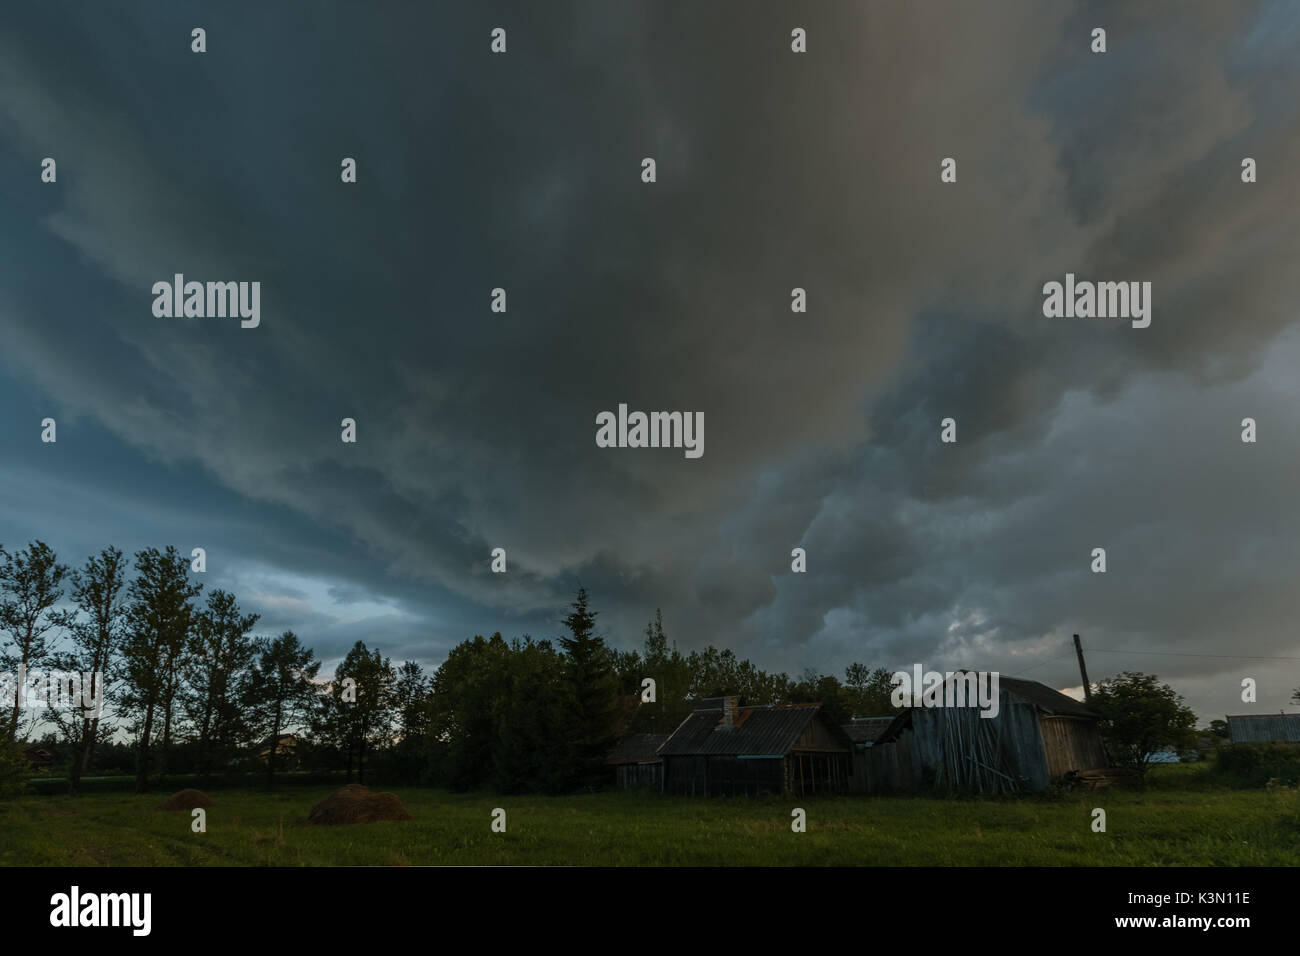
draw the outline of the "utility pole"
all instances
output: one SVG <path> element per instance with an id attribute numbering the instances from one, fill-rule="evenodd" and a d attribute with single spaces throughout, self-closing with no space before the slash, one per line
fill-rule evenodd
<path id="1" fill-rule="evenodd" d="M 1091 691 L 1089 679 L 1087 673 L 1079 635 L 1074 633 L 1073 638 L 1085 695 L 1085 702 L 1091 702 Z"/>

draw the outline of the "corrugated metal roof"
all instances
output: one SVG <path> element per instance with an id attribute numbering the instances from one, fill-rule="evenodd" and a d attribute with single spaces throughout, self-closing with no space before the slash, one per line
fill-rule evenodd
<path id="1" fill-rule="evenodd" d="M 669 735 L 645 733 L 641 734 L 630 734 L 619 741 L 606 760 L 606 764 L 626 764 L 657 761 L 657 749 L 667 740 Z"/>
<path id="2" fill-rule="evenodd" d="M 716 729 L 722 717 L 722 709 L 698 709 L 687 717 L 659 750 L 660 756 L 703 755 L 755 756 L 766 755 L 783 755 L 789 752 L 819 712 L 820 704 L 793 704 L 761 707 L 741 707 L 737 715 L 737 726 L 730 730 Z"/>
<path id="3" fill-rule="evenodd" d="M 1233 743 L 1244 742 L 1300 742 L 1300 714 L 1271 714 L 1267 715 L 1256 715 L 1226 716 L 1230 739 Z"/>

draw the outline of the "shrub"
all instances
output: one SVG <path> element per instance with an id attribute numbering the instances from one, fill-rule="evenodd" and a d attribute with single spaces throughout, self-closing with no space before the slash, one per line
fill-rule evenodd
<path id="1" fill-rule="evenodd" d="M 0 727 L 0 798 L 24 791 L 28 767 L 20 746 L 6 737 Z"/>
<path id="2" fill-rule="evenodd" d="M 1294 787 L 1300 785 L 1300 744 L 1282 743 L 1238 743 L 1219 747 L 1213 772 L 1231 785 L 1241 787 L 1265 787 L 1270 780 L 1276 779 L 1278 786 Z"/>

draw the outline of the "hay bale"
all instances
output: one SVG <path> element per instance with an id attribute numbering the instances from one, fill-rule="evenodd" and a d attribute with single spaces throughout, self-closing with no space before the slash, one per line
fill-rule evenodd
<path id="1" fill-rule="evenodd" d="M 374 792 L 361 784 L 349 784 L 322 800 L 312 808 L 307 822 L 316 825 L 344 825 L 382 821 L 409 821 L 412 817 L 393 792 Z"/>
<path id="2" fill-rule="evenodd" d="M 206 808 L 212 805 L 211 799 L 202 791 L 195 789 L 186 789 L 172 795 L 161 805 L 161 809 L 172 811 L 188 811 L 198 808 Z"/>

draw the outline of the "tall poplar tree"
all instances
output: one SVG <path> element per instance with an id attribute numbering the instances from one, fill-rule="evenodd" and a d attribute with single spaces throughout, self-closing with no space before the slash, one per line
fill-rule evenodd
<path id="1" fill-rule="evenodd" d="M 83 705 L 68 713 L 56 709 L 48 714 L 72 747 L 73 757 L 68 777 L 69 794 L 78 795 L 81 777 L 89 770 L 96 745 L 110 738 L 113 729 L 102 711 L 103 702 L 113 693 L 120 669 L 119 654 L 123 633 L 125 607 L 123 602 L 127 564 L 123 552 L 111 546 L 89 557 L 82 568 L 71 572 L 71 594 L 75 609 L 59 618 L 71 638 L 71 648 L 55 657 L 55 666 L 61 670 L 75 672 L 81 676 Z M 97 703 L 87 712 L 84 698 L 93 694 Z M 93 689 L 86 687 L 88 677 Z"/>
<path id="2" fill-rule="evenodd" d="M 205 607 L 197 613 L 187 649 L 191 679 L 184 695 L 184 705 L 192 726 L 204 775 L 209 774 L 232 755 L 248 734 L 246 715 L 250 701 L 252 666 L 257 650 L 250 633 L 260 617 L 256 614 L 243 615 L 233 594 L 219 589 L 210 593 Z"/>
<path id="3" fill-rule="evenodd" d="M 268 787 L 273 787 L 281 733 L 305 721 L 317 699 L 319 689 L 314 682 L 320 667 L 311 648 L 304 647 L 293 631 L 287 631 L 274 640 L 260 639 L 255 643 L 259 653 L 253 669 L 251 692 L 256 727 L 270 739 L 267 766 Z"/>
<path id="4" fill-rule="evenodd" d="M 191 600 L 201 592 L 203 585 L 191 584 L 188 579 L 189 561 L 172 546 L 167 546 L 165 553 L 150 547 L 135 555 L 136 576 L 130 584 L 126 615 L 127 633 L 123 646 L 123 690 L 119 699 L 125 711 L 135 714 L 138 742 L 136 793 L 147 792 L 152 765 L 155 724 L 159 717 L 163 718 L 163 751 L 170 742 L 170 706 L 179 684 L 181 665 L 193 622 L 194 610 Z"/>
<path id="5" fill-rule="evenodd" d="M 4 670 L 17 674 L 44 668 L 49 661 L 50 652 L 47 634 L 59 618 L 51 611 L 63 595 L 61 586 L 69 568 L 58 563 L 54 550 L 37 539 L 25 549 L 10 554 L 0 547 L 0 629 L 13 647 L 0 654 L 0 663 Z M 20 720 L 21 687 L 16 687 L 7 727 L 11 740 L 18 740 L 24 733 Z"/>

